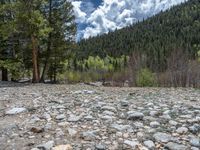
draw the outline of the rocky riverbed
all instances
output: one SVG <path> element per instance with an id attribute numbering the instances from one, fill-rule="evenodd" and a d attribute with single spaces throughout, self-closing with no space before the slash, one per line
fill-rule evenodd
<path id="1" fill-rule="evenodd" d="M 0 82 L 0 150 L 92 150 L 159 150 L 163 149 L 176 150 L 200 150 L 200 89 L 184 88 L 118 88 L 90 86 L 85 84 L 69 85 L 48 85 L 40 84 L 36 85 L 26 84 L 17 84 Z"/>

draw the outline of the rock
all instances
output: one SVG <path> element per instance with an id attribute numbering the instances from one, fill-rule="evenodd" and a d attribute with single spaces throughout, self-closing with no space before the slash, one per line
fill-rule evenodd
<path id="1" fill-rule="evenodd" d="M 170 119 L 169 124 L 173 126 L 177 126 L 178 123 L 175 121 L 171 120 Z"/>
<path id="2" fill-rule="evenodd" d="M 66 127 L 70 124 L 67 122 L 60 122 L 59 121 L 58 126 L 62 127 Z"/>
<path id="3" fill-rule="evenodd" d="M 157 111 L 150 111 L 149 115 L 150 113 L 150 117 L 151 116 L 155 117 L 153 116 L 159 116 L 161 114 Z"/>
<path id="4" fill-rule="evenodd" d="M 173 137 L 169 134 L 160 132 L 158 132 L 153 135 L 153 136 L 157 142 L 161 142 L 165 143 L 169 142 L 172 138 Z"/>
<path id="5" fill-rule="evenodd" d="M 153 141 L 149 140 L 148 141 L 144 141 L 144 144 L 148 149 L 153 150 L 155 147 L 155 145 Z"/>
<path id="6" fill-rule="evenodd" d="M 100 115 L 99 118 L 102 118 L 100 119 L 112 122 L 115 118 L 115 117 L 107 115 L 102 115 L 104 116 Z"/>
<path id="7" fill-rule="evenodd" d="M 190 140 L 190 144 L 195 147 L 200 147 L 200 139 L 198 138 L 191 138 Z"/>
<path id="8" fill-rule="evenodd" d="M 42 117 L 43 118 L 47 120 L 48 121 L 52 120 L 51 119 L 51 115 L 45 112 Z"/>
<path id="9" fill-rule="evenodd" d="M 116 114 L 114 112 L 106 110 L 107 111 L 103 111 L 103 114 L 106 115 L 114 116 Z"/>
<path id="10" fill-rule="evenodd" d="M 191 147 L 191 150 L 199 150 L 199 148 L 195 147 Z"/>
<path id="11" fill-rule="evenodd" d="M 48 142 L 37 146 L 37 148 L 41 149 L 42 150 L 51 150 L 53 147 L 55 143 L 53 142 L 55 141 L 48 141 Z"/>
<path id="12" fill-rule="evenodd" d="M 57 120 L 62 120 L 66 118 L 65 114 L 61 114 L 57 116 L 56 117 Z"/>
<path id="13" fill-rule="evenodd" d="M 184 145 L 171 142 L 170 142 L 166 144 L 165 147 L 166 148 L 170 150 L 188 150 L 188 147 Z"/>
<path id="14" fill-rule="evenodd" d="M 142 120 L 144 116 L 144 114 L 139 112 L 135 112 L 129 111 L 131 112 L 127 112 L 128 115 L 127 119 L 130 120 Z"/>
<path id="15" fill-rule="evenodd" d="M 70 115 L 69 119 L 68 117 L 68 122 L 77 122 L 82 118 L 80 116 Z"/>
<path id="16" fill-rule="evenodd" d="M 124 143 L 125 144 L 129 146 L 133 149 L 137 148 L 136 147 L 137 145 L 138 147 L 139 143 L 140 142 L 136 141 L 125 140 Z"/>
<path id="17" fill-rule="evenodd" d="M 88 121 L 90 121 L 94 120 L 93 116 L 89 115 L 87 116 L 85 116 L 84 119 Z"/>
<path id="18" fill-rule="evenodd" d="M 129 125 L 121 125 L 117 124 L 113 124 L 112 123 L 111 128 L 113 128 L 119 131 L 123 131 L 133 128 Z"/>
<path id="19" fill-rule="evenodd" d="M 166 120 L 170 120 L 171 118 L 171 116 L 167 114 L 165 114 L 161 116 L 159 117 Z"/>
<path id="20" fill-rule="evenodd" d="M 121 106 L 124 107 L 128 107 L 129 106 L 129 102 L 124 100 L 122 101 L 120 101 Z"/>
<path id="21" fill-rule="evenodd" d="M 200 132 L 200 125 L 198 124 L 194 124 L 193 126 L 189 127 L 190 132 L 193 132 L 191 133 L 196 134 Z"/>
<path id="22" fill-rule="evenodd" d="M 28 122 L 34 124 L 37 122 L 41 121 L 41 119 L 35 115 L 34 115 L 30 118 L 32 119 Z"/>
<path id="23" fill-rule="evenodd" d="M 101 144 L 98 144 L 95 146 L 96 150 L 106 150 L 106 146 Z"/>
<path id="24" fill-rule="evenodd" d="M 150 122 L 150 126 L 153 128 L 156 128 L 160 126 L 160 123 L 156 121 L 152 122 Z"/>
<path id="25" fill-rule="evenodd" d="M 83 93 L 86 94 L 95 94 L 97 92 L 89 90 L 84 90 Z"/>
<path id="26" fill-rule="evenodd" d="M 100 109 L 105 110 L 107 110 L 113 112 L 115 112 L 116 114 L 117 111 L 115 107 L 108 106 L 104 106 Z"/>
<path id="27" fill-rule="evenodd" d="M 185 127 L 181 127 L 177 129 L 176 132 L 180 134 L 184 134 L 188 132 L 188 129 Z"/>
<path id="28" fill-rule="evenodd" d="M 72 146 L 68 144 L 66 145 L 60 145 L 53 148 L 52 150 L 73 150 Z"/>
<path id="29" fill-rule="evenodd" d="M 25 108 L 19 108 L 15 107 L 17 108 L 13 108 L 5 112 L 6 115 L 13 115 L 25 112 L 26 111 L 28 110 Z"/>
<path id="30" fill-rule="evenodd" d="M 170 112 L 170 110 L 167 110 L 163 112 L 163 115 L 168 115 Z"/>
<path id="31" fill-rule="evenodd" d="M 77 132 L 76 130 L 72 128 L 68 128 L 67 130 L 68 130 L 69 135 L 73 137 L 74 136 L 78 133 Z"/>
<path id="32" fill-rule="evenodd" d="M 31 132 L 36 133 L 40 133 L 44 132 L 44 128 L 34 127 L 33 126 L 30 130 Z"/>
<path id="33" fill-rule="evenodd" d="M 85 131 L 87 132 L 82 132 L 80 135 L 80 137 L 87 141 L 92 141 L 96 139 L 96 131 Z"/>
<path id="34" fill-rule="evenodd" d="M 55 130 L 58 132 L 56 132 L 56 136 L 59 137 L 64 136 L 64 131 L 63 133 L 62 129 L 59 128 Z"/>

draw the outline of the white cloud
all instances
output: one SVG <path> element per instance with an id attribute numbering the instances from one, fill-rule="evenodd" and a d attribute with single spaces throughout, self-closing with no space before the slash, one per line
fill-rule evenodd
<path id="1" fill-rule="evenodd" d="M 82 31 L 81 32 L 83 36 L 83 38 L 87 38 L 111 31 L 112 31 L 116 29 L 120 29 L 126 26 L 130 25 L 139 20 L 141 20 L 148 17 L 153 15 L 161 11 L 161 10 L 165 10 L 169 8 L 174 5 L 176 5 L 182 2 L 187 1 L 185 0 L 103 0 L 103 2 L 101 6 L 100 6 L 90 14 L 86 16 L 86 14 L 87 13 L 81 12 L 80 8 L 81 2 L 79 1 L 75 3 L 76 8 L 74 9 L 78 8 L 77 15 L 79 22 L 80 23 L 84 23 L 89 25 Z"/>
<path id="2" fill-rule="evenodd" d="M 79 23 L 84 23 L 86 20 L 86 13 L 81 10 L 81 6 L 82 2 L 80 1 L 73 1 L 72 4 L 74 8 L 74 12 L 76 17 L 76 22 Z"/>

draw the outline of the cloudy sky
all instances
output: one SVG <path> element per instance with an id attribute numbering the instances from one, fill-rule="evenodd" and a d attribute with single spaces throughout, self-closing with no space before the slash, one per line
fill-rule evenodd
<path id="1" fill-rule="evenodd" d="M 77 39 L 85 38 L 89 38 L 89 37 L 115 30 L 116 29 L 120 29 L 126 26 L 133 24 L 133 23 L 153 15 L 161 11 L 161 10 L 165 10 L 169 8 L 174 5 L 181 4 L 179 3 L 183 2 L 187 0 L 73 0 L 72 4 L 73 4 L 76 17 L 76 21 L 78 24 L 78 28 Z"/>

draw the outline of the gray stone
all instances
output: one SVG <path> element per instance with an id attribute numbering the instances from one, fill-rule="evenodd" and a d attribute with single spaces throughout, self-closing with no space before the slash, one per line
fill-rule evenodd
<path id="1" fill-rule="evenodd" d="M 30 149 L 33 150 L 39 150 L 41 149 L 35 148 Z"/>
<path id="2" fill-rule="evenodd" d="M 144 116 L 144 114 L 140 112 L 135 112 L 129 111 L 131 112 L 127 112 L 128 116 L 127 119 L 130 120 L 142 120 Z"/>
<path id="3" fill-rule="evenodd" d="M 125 144 L 129 146 L 133 149 L 135 149 L 138 144 L 139 146 L 139 142 L 137 141 L 135 141 L 125 140 L 124 143 Z"/>
<path id="4" fill-rule="evenodd" d="M 61 114 L 57 116 L 56 117 L 57 120 L 62 120 L 66 118 L 65 114 Z"/>
<path id="5" fill-rule="evenodd" d="M 80 134 L 81 138 L 82 138 L 87 141 L 92 141 L 96 139 L 96 131 L 85 131 L 87 132 L 83 132 Z"/>
<path id="6" fill-rule="evenodd" d="M 175 121 L 171 120 L 170 119 L 169 124 L 173 126 L 177 126 L 178 123 Z"/>
<path id="7" fill-rule="evenodd" d="M 96 150 L 106 150 L 106 146 L 101 144 L 97 144 L 95 147 Z"/>
<path id="8" fill-rule="evenodd" d="M 104 116 L 105 115 L 109 115 L 111 116 L 115 115 L 115 113 L 111 111 L 105 110 L 107 111 L 103 111 Z"/>
<path id="9" fill-rule="evenodd" d="M 156 133 L 152 136 L 154 137 L 156 141 L 165 143 L 169 142 L 172 138 L 172 136 L 170 134 L 159 132 Z"/>
<path id="10" fill-rule="evenodd" d="M 176 132 L 180 134 L 184 134 L 188 132 L 188 129 L 185 127 L 181 127 L 177 129 Z"/>
<path id="11" fill-rule="evenodd" d="M 70 115 L 69 119 L 68 117 L 68 122 L 76 122 L 80 120 L 82 118 L 80 116 L 72 115 Z"/>
<path id="12" fill-rule="evenodd" d="M 200 150 L 199 148 L 195 147 L 191 147 L 191 150 Z"/>
<path id="13" fill-rule="evenodd" d="M 184 145 L 171 142 L 170 142 L 166 144 L 165 147 L 166 148 L 170 150 L 188 150 L 188 147 Z"/>
<path id="14" fill-rule="evenodd" d="M 160 126 L 160 123 L 156 121 L 152 122 L 151 121 L 150 125 L 152 128 L 156 128 Z"/>
<path id="15" fill-rule="evenodd" d="M 148 141 L 144 141 L 144 144 L 148 149 L 153 150 L 155 147 L 155 145 L 153 141 L 149 140 Z"/>
<path id="16" fill-rule="evenodd" d="M 120 102 L 121 106 L 124 107 L 128 107 L 129 106 L 129 102 L 124 100 Z"/>
<path id="17" fill-rule="evenodd" d="M 190 140 L 190 144 L 193 146 L 198 147 L 200 147 L 200 139 L 198 138 L 191 138 Z"/>
<path id="18" fill-rule="evenodd" d="M 48 141 L 48 142 L 37 146 L 38 149 L 45 150 L 51 150 L 53 147 L 55 143 L 53 142 L 55 141 Z"/>
<path id="19" fill-rule="evenodd" d="M 193 132 L 191 133 L 196 134 L 200 132 L 200 125 L 198 124 L 194 124 L 193 126 L 189 127 L 190 132 Z"/>
<path id="20" fill-rule="evenodd" d="M 19 108 L 15 107 L 17 108 L 13 108 L 5 112 L 6 115 L 13 115 L 25 112 L 26 111 L 28 110 L 25 108 Z"/>
<path id="21" fill-rule="evenodd" d="M 113 121 L 113 120 L 115 117 L 107 115 L 102 115 L 104 116 L 100 115 L 99 117 L 103 120 L 112 121 Z"/>
<path id="22" fill-rule="evenodd" d="M 85 116 L 84 119 L 88 121 L 90 121 L 94 120 L 93 116 L 89 115 L 87 116 Z"/>
<path id="23" fill-rule="evenodd" d="M 171 118 L 171 116 L 167 114 L 165 114 L 161 116 L 159 117 L 166 120 L 170 120 Z"/>
<path id="24" fill-rule="evenodd" d="M 111 128 L 113 128 L 119 131 L 123 131 L 133 128 L 129 125 L 121 125 L 117 124 L 113 124 L 112 123 Z"/>
<path id="25" fill-rule="evenodd" d="M 116 114 L 117 111 L 115 107 L 108 106 L 104 106 L 100 109 L 105 110 L 107 110 L 113 112 L 115 112 Z"/>
<path id="26" fill-rule="evenodd" d="M 73 137 L 74 136 L 78 133 L 77 132 L 76 130 L 72 128 L 68 128 L 67 130 L 68 130 L 69 135 Z"/>
<path id="27" fill-rule="evenodd" d="M 160 113 L 157 111 L 150 111 L 149 115 L 150 113 L 150 116 L 158 116 Z"/>

